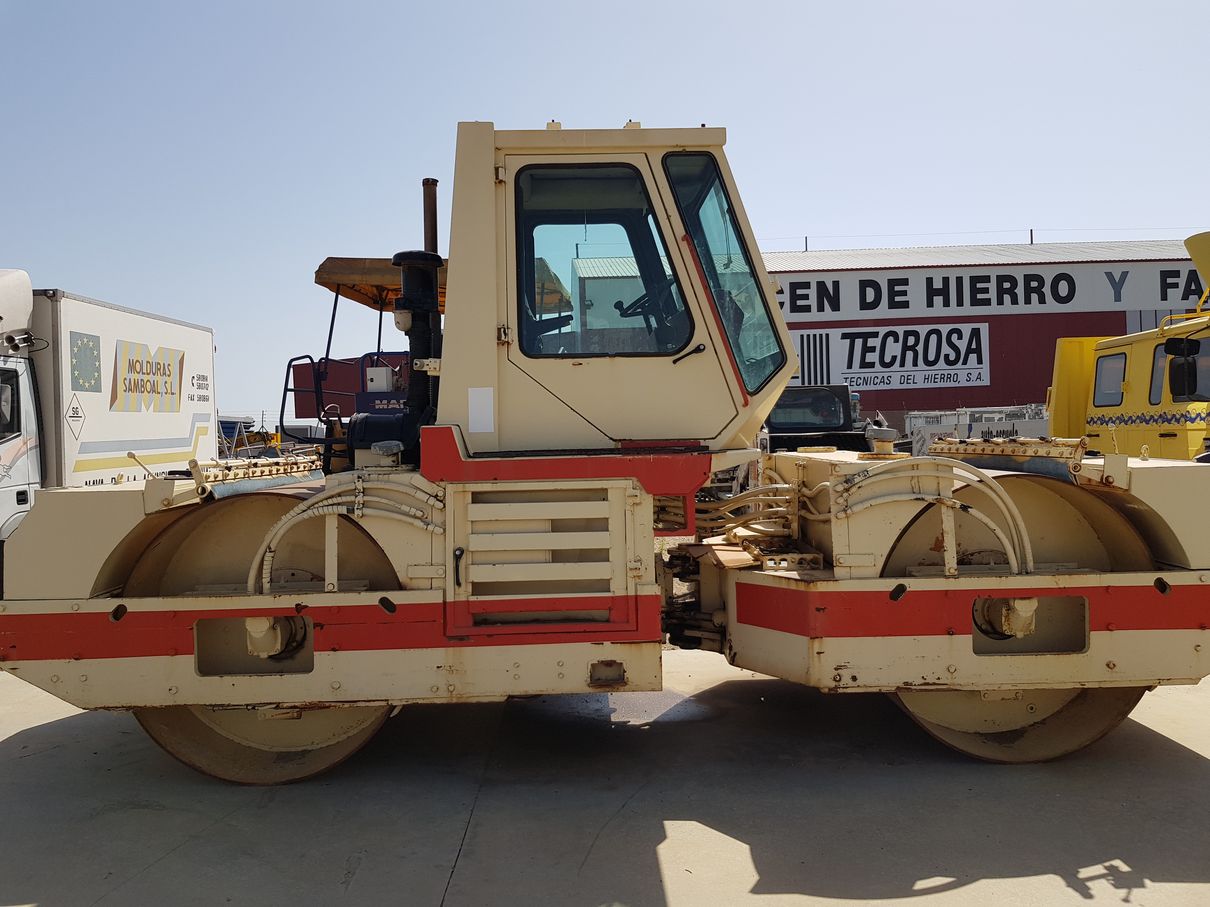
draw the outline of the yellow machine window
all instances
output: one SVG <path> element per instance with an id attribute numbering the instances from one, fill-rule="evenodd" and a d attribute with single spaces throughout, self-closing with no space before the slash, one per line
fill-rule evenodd
<path id="1" fill-rule="evenodd" d="M 1123 387 L 1126 365 L 1126 353 L 1117 353 L 1098 357 L 1096 365 L 1094 384 L 1093 405 L 1097 407 L 1108 406 L 1120 406 L 1123 401 Z"/>
<path id="2" fill-rule="evenodd" d="M 672 355 L 686 346 L 694 330 L 641 176 L 634 167 L 620 165 L 534 166 L 524 168 L 517 177 L 518 271 L 521 352 L 532 357 L 646 355 Z"/>
<path id="3" fill-rule="evenodd" d="M 1157 344 L 1154 349 L 1149 391 L 1149 404 L 1154 405 L 1161 404 L 1163 386 L 1165 381 L 1165 370 L 1167 358 L 1164 352 L 1164 344 Z"/>

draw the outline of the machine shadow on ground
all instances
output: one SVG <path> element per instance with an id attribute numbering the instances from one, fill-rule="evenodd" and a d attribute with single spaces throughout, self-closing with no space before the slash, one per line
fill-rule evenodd
<path id="1" fill-rule="evenodd" d="M 672 692 L 529 698 L 500 704 L 408 707 L 361 753 L 326 777 L 283 788 L 239 788 L 199 776 L 160 753 L 125 714 L 85 713 L 31 728 L 0 742 L 4 818 L 0 850 L 0 904 L 193 903 L 610 904 L 665 905 L 677 872 L 717 877 L 717 890 L 733 890 L 734 873 L 709 851 L 717 837 L 704 833 L 702 852 L 687 850 L 684 841 L 660 859 L 670 826 L 685 822 L 747 847 L 756 878 L 751 895 L 793 893 L 855 900 L 923 896 L 991 879 L 1052 875 L 1064 879 L 1073 903 L 1113 889 L 1119 899 L 1150 883 L 1210 883 L 1203 822 L 1210 813 L 1210 760 L 1131 720 L 1086 752 L 1046 766 L 1000 766 L 974 763 L 929 740 L 884 696 L 828 696 L 781 681 L 746 678 L 722 683 L 688 698 Z"/>

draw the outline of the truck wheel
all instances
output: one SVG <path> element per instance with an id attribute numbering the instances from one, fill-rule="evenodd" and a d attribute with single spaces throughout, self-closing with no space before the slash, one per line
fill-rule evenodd
<path id="1" fill-rule="evenodd" d="M 1017 700 L 1005 693 L 1005 698 L 986 698 L 986 691 L 906 691 L 891 695 L 913 720 L 935 739 L 962 753 L 989 762 L 1024 763 L 1049 761 L 1088 746 L 1119 725 L 1129 714 L 1147 690 L 1141 687 L 1107 688 L 1022 690 Z"/>
<path id="2" fill-rule="evenodd" d="M 134 715 L 142 727 L 162 749 L 189 767 L 222 780 L 249 785 L 283 784 L 310 778 L 338 765 L 370 740 L 389 714 L 388 706 L 326 707 L 294 710 L 278 709 L 215 708 L 203 706 L 173 706 L 169 707 L 136 709 Z"/>

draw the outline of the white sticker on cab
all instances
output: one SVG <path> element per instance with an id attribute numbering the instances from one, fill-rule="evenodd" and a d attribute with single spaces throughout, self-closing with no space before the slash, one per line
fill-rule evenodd
<path id="1" fill-rule="evenodd" d="M 468 392 L 468 432 L 473 433 L 494 433 L 494 387 L 469 387 Z"/>

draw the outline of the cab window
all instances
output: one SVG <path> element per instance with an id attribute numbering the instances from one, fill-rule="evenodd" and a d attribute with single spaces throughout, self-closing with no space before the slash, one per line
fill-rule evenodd
<path id="1" fill-rule="evenodd" d="M 639 171 L 627 165 L 534 165 L 520 170 L 516 183 L 520 350 L 529 357 L 562 357 L 672 355 L 686 347 L 694 327 L 658 227 L 658 222 Z"/>
<path id="2" fill-rule="evenodd" d="M 18 389 L 18 373 L 11 369 L 0 369 L 0 443 L 20 434 L 20 403 Z"/>
<path id="3" fill-rule="evenodd" d="M 664 156 L 664 166 L 705 283 L 725 332 L 746 390 L 753 393 L 765 385 L 786 361 L 765 295 L 759 283 L 714 156 L 704 153 L 676 152 Z"/>
<path id="4" fill-rule="evenodd" d="M 1126 353 L 1118 353 L 1098 357 L 1096 365 L 1094 383 L 1093 405 L 1097 407 L 1108 406 L 1120 406 L 1123 401 L 1122 385 L 1125 377 Z"/>
<path id="5" fill-rule="evenodd" d="M 1161 403 L 1166 371 L 1166 357 L 1163 344 L 1157 344 L 1153 351 L 1153 359 L 1149 391 L 1149 403 L 1154 406 Z"/>

